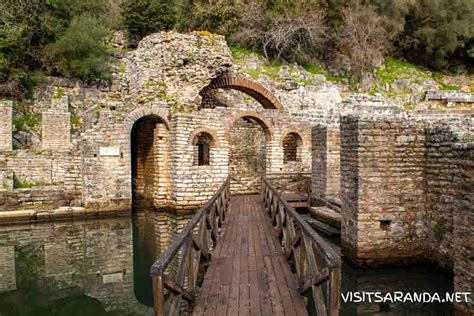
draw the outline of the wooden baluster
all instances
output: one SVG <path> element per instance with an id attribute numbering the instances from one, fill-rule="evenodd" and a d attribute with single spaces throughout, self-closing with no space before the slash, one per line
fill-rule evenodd
<path id="1" fill-rule="evenodd" d="M 165 305 L 164 288 L 163 280 L 161 276 L 155 277 L 156 276 L 152 277 L 153 293 L 154 308 L 155 316 L 164 316 L 165 314 L 164 307 Z"/>
<path id="2" fill-rule="evenodd" d="M 341 267 L 330 267 L 329 282 L 329 296 L 328 294 L 329 300 L 329 316 L 335 316 L 339 315 L 340 300 L 341 286 Z"/>

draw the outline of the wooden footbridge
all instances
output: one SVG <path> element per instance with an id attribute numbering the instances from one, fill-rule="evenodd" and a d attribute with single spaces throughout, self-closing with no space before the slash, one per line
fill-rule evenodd
<path id="1" fill-rule="evenodd" d="M 199 210 L 168 248 L 152 266 L 151 271 L 153 282 L 155 315 L 180 315 L 184 314 L 207 315 L 339 315 L 339 306 L 341 271 L 341 260 L 335 252 L 298 214 L 287 202 L 267 178 L 262 179 L 262 195 L 250 195 L 230 196 L 230 179 L 228 178 L 206 205 Z"/>

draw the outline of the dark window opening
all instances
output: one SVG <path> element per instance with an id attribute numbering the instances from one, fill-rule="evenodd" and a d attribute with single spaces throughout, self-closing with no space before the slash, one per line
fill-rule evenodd
<path id="1" fill-rule="evenodd" d="M 201 166 L 210 165 L 211 161 L 211 157 L 210 155 L 213 142 L 213 138 L 210 134 L 205 132 L 201 132 L 195 136 L 192 143 L 194 146 L 194 165 Z"/>
<path id="2" fill-rule="evenodd" d="M 198 165 L 200 166 L 205 165 L 209 165 L 210 163 L 210 146 L 207 144 L 198 144 Z"/>
<path id="3" fill-rule="evenodd" d="M 302 142 L 301 138 L 298 134 L 294 133 L 288 133 L 283 140 L 283 149 L 284 155 L 283 160 L 285 164 L 289 162 L 297 162 L 301 161 L 301 146 Z"/>

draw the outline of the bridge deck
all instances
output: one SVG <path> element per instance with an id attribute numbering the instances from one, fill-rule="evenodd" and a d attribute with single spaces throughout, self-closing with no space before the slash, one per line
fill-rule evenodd
<path id="1" fill-rule="evenodd" d="M 303 298 L 298 293 L 296 281 L 284 256 L 275 233 L 267 216 L 264 212 L 264 206 L 260 196 L 256 195 L 231 197 L 229 214 L 223 234 L 218 242 L 210 265 L 204 279 L 203 285 L 194 310 L 194 315 L 307 315 Z"/>

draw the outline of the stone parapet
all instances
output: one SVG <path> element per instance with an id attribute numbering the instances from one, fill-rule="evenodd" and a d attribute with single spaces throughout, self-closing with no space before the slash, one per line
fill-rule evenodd
<path id="1" fill-rule="evenodd" d="M 13 101 L 0 101 L 0 151 L 8 151 L 12 150 L 12 107 Z"/>

